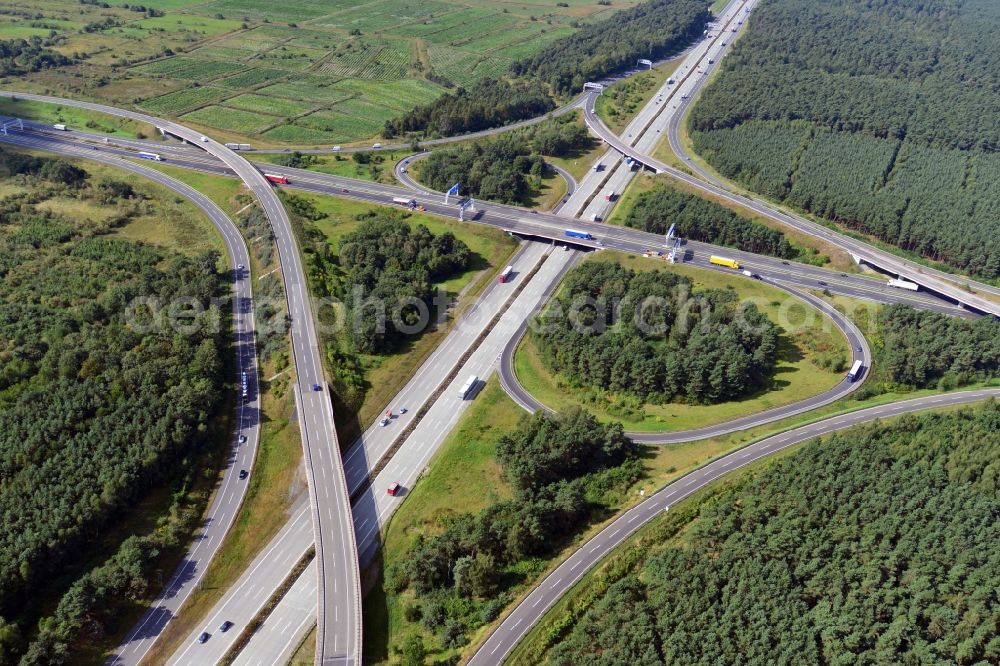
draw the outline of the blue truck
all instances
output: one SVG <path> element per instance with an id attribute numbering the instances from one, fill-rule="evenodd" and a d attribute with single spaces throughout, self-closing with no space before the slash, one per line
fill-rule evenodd
<path id="1" fill-rule="evenodd" d="M 565 229 L 564 234 L 569 237 L 582 239 L 589 240 L 593 240 L 593 236 L 589 233 L 572 229 Z"/>

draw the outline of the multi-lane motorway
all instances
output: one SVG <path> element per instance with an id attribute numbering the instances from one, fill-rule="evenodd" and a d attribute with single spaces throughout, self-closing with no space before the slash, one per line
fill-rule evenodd
<path id="1" fill-rule="evenodd" d="M 390 403 L 394 415 L 386 427 L 374 422 L 344 456 L 349 489 L 355 498 L 355 519 L 363 558 L 371 556 L 377 543 L 378 526 L 399 503 L 383 497 L 388 483 L 397 482 L 410 487 L 448 433 L 448 431 L 465 404 L 450 402 L 442 415 L 438 402 L 455 397 L 448 392 L 435 396 L 447 381 L 460 383 L 468 372 L 480 372 L 485 378 L 506 338 L 546 297 L 576 253 L 559 250 L 551 263 L 545 256 L 551 246 L 530 242 L 510 261 L 515 270 L 511 282 L 490 284 L 474 307 L 461 315 L 445 339 Z M 227 620 L 242 628 L 281 585 L 312 542 L 304 505 L 293 512 L 289 525 L 277 535 L 227 595 L 211 610 L 202 626 L 213 627 Z M 311 626 L 312 611 L 303 603 L 302 594 L 313 586 L 303 580 L 316 574 L 307 569 L 272 612 L 240 655 L 240 663 L 278 663 L 287 658 Z M 170 663 L 179 665 L 193 662 L 216 663 L 235 641 L 236 633 L 222 634 L 203 646 L 194 642 L 203 627 L 197 627 Z M 403 433 L 428 402 L 434 403 L 416 429 L 408 434 L 389 459 Z M 369 474 L 387 463 L 369 487 Z M 496 329 L 487 328 L 499 316 Z M 536 267 L 539 271 L 525 284 Z M 475 344 L 485 334 L 486 340 Z"/>
<path id="2" fill-rule="evenodd" d="M 668 509 L 721 477 L 782 450 L 813 438 L 866 422 L 921 410 L 966 404 L 1000 396 L 1000 389 L 984 389 L 931 396 L 874 407 L 841 415 L 768 437 L 722 457 L 670 483 L 647 499 L 624 513 L 579 548 L 536 586 L 503 620 L 478 649 L 469 662 L 469 666 L 491 666 L 502 663 L 519 641 L 541 618 L 552 605 L 603 558 L 643 526 Z"/>
<path id="3" fill-rule="evenodd" d="M 265 571 L 278 583 L 314 540 L 318 556 L 269 619 L 239 663 L 270 663 L 282 660 L 294 642 L 283 635 L 289 631 L 301 636 L 312 610 L 302 597 L 316 594 L 318 623 L 317 661 L 323 663 L 358 663 L 360 659 L 360 602 L 354 534 L 359 531 L 362 561 L 368 558 L 377 546 L 378 527 L 400 501 L 377 492 L 391 478 L 406 484 L 413 480 L 461 412 L 442 395 L 429 407 L 426 419 L 400 443 L 382 427 L 351 449 L 358 463 L 346 462 L 349 479 L 341 467 L 330 403 L 323 390 L 322 368 L 304 276 L 288 220 L 278 198 L 256 167 L 228 149 L 182 126 L 135 113 L 98 105 L 17 93 L 19 97 L 79 106 L 148 122 L 207 151 L 212 157 L 190 147 L 115 139 L 107 143 L 82 133 L 34 132 L 0 138 L 28 146 L 78 155 L 124 166 L 137 150 L 163 151 L 167 163 L 214 173 L 236 173 L 255 193 L 274 227 L 286 288 L 297 374 L 296 391 L 310 491 L 310 501 L 297 509 L 281 544 L 271 544 L 253 566 L 258 578 L 239 582 L 212 621 L 237 612 L 254 612 L 268 596 L 256 601 L 251 590 L 259 586 L 263 595 L 269 586 L 254 584 Z M 693 242 L 685 245 L 682 261 L 707 267 L 711 253 L 735 257 L 745 267 L 786 288 L 824 288 L 837 293 L 886 302 L 904 302 L 957 315 L 963 310 L 926 294 L 913 294 L 887 288 L 883 282 Z M 456 215 L 456 207 L 443 204 L 438 193 L 387 186 L 266 164 L 267 171 L 289 176 L 290 186 L 388 205 L 394 196 L 409 196 L 434 214 Z M 582 104 L 588 124 L 614 148 L 660 171 L 668 171 L 696 186 L 731 199 L 794 227 L 779 215 L 798 220 L 759 202 L 734 195 L 721 184 L 702 181 L 649 158 L 650 147 L 633 140 L 622 142 L 593 115 L 593 98 L 587 95 L 561 112 Z M 480 205 L 475 220 L 530 237 L 564 241 L 565 219 L 492 203 Z M 662 247 L 661 237 L 634 230 L 610 227 L 586 221 L 573 221 L 572 227 L 590 232 L 594 239 L 577 244 L 594 249 L 612 248 L 634 253 Z M 171 614 L 161 614 L 161 620 L 149 620 L 120 651 L 121 663 L 132 663 L 126 654 L 142 655 Z M 786 413 L 765 413 L 762 421 L 726 424 L 727 432 L 813 408 L 840 397 L 849 387 L 841 386 L 809 403 L 789 405 Z M 1000 307 L 934 279 L 920 282 L 986 313 Z M 854 255 L 911 278 L 909 261 L 901 272 L 897 257 L 873 259 L 868 245 L 848 246 Z M 497 359 L 488 357 L 489 337 L 483 343 L 487 356 L 473 354 L 466 365 L 488 373 Z M 209 652 L 194 653 L 189 643 L 175 658 L 176 663 L 202 663 Z M 845 326 L 845 332 L 866 363 L 869 357 L 864 339 Z M 367 492 L 361 492 L 376 461 L 385 465 Z M 357 494 L 353 530 L 347 505 L 348 489 Z M 500 319 L 499 331 L 509 319 L 512 333 L 527 317 Z M 179 582 L 171 597 L 186 596 L 190 588 Z M 681 112 L 662 115 L 674 130 Z M 221 635 L 214 637 L 211 652 L 226 647 Z M 494 645 L 491 654 L 507 654 L 502 645 Z M 403 427 L 403 414 L 388 425 Z M 838 240 L 845 237 L 813 224 Z M 310 516 L 314 534 L 308 533 L 306 516 Z M 617 167 L 612 177 L 627 178 Z M 800 294 L 828 309 L 819 299 Z M 743 7 L 734 1 L 727 9 Z"/>
<path id="4" fill-rule="evenodd" d="M 220 143 L 181 125 L 139 113 L 87 102 L 20 93 L 16 93 L 19 98 L 78 107 L 148 123 L 201 149 L 223 163 L 245 183 L 259 201 L 273 228 L 285 287 L 296 376 L 295 391 L 309 487 L 320 584 L 317 589 L 317 663 L 360 664 L 361 628 L 361 600 L 359 575 L 346 481 L 343 475 L 331 404 L 325 393 L 321 358 L 307 284 L 289 219 L 278 196 L 260 172 L 242 157 Z M 136 637 L 155 639 L 162 627 L 148 624 L 131 634 Z M 130 644 L 124 644 L 117 652 L 123 664 L 125 654 L 142 655 Z M 11 97 L 14 93 L 0 91 L 0 95 Z"/>

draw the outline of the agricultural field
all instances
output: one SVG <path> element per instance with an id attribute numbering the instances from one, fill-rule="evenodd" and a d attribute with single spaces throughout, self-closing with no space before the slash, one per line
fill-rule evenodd
<path id="1" fill-rule="evenodd" d="M 514 61 L 538 53 L 554 40 L 573 34 L 579 26 L 635 4 L 639 0 L 615 0 L 612 6 L 593 0 L 538 0 L 528 5 L 500 5 L 484 0 L 288 0 L 279 4 L 262 0 L 150 0 L 142 4 L 68 3 L 63 0 L 26 0 L 0 18 L 0 40 L 41 36 L 49 47 L 74 60 L 73 64 L 0 81 L 4 87 L 83 97 L 197 123 L 200 129 L 228 140 L 245 139 L 266 146 L 368 143 L 381 132 L 384 122 L 445 94 L 449 85 L 468 86 L 485 77 L 503 76 Z"/>

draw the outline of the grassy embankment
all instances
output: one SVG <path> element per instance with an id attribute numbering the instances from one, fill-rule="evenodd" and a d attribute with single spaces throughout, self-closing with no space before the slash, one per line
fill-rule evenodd
<path id="1" fill-rule="evenodd" d="M 636 270 L 661 270 L 674 272 L 692 278 L 696 289 L 734 289 L 741 299 L 750 299 L 775 323 L 784 326 L 795 325 L 795 331 L 784 331 L 779 340 L 778 361 L 772 386 L 740 400 L 713 405 L 673 403 L 662 405 L 644 404 L 636 415 L 618 408 L 622 398 L 606 393 L 570 386 L 544 366 L 532 337 L 527 335 L 515 354 L 515 371 L 523 386 L 545 405 L 557 409 L 573 404 L 583 405 L 604 421 L 621 421 L 627 430 L 638 432 L 676 431 L 702 427 L 788 404 L 825 391 L 843 380 L 843 372 L 824 369 L 815 362 L 820 355 L 841 354 L 845 361 L 851 356 L 845 338 L 826 316 L 820 316 L 811 308 L 798 302 L 790 304 L 791 296 L 781 290 L 737 276 L 680 265 L 674 266 L 637 256 L 606 252 L 590 257 L 590 261 L 619 261 Z"/>

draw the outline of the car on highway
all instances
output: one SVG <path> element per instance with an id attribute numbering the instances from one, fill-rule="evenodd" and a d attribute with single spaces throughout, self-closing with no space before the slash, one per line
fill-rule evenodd
<path id="1" fill-rule="evenodd" d="M 200 139 L 200 141 L 204 143 L 208 143 L 209 141 L 209 139 L 205 136 L 201 136 Z"/>
<path id="2" fill-rule="evenodd" d="M 823 281 L 818 281 L 818 284 L 822 286 L 827 286 L 827 282 Z"/>
<path id="3" fill-rule="evenodd" d="M 385 427 L 390 423 L 390 419 L 387 417 L 383 417 L 379 422 L 379 426 L 381 427 Z"/>
<path id="4" fill-rule="evenodd" d="M 402 486 L 397 482 L 393 482 L 387 489 L 387 494 L 391 496 L 396 496 L 402 491 Z"/>
<path id="5" fill-rule="evenodd" d="M 858 353 L 862 353 L 862 348 L 861 346 L 857 346 L 855 349 L 856 352 Z"/>
<path id="6" fill-rule="evenodd" d="M 202 632 L 197 639 L 199 643 L 203 644 L 207 642 L 211 635 L 207 632 Z"/>
<path id="7" fill-rule="evenodd" d="M 241 271 L 245 269 L 245 266 L 242 264 L 238 264 L 237 266 L 237 270 Z"/>
<path id="8" fill-rule="evenodd" d="M 397 409 L 397 411 L 401 414 L 405 414 L 408 412 L 408 408 L 404 406 L 403 406 Z"/>
<path id="9" fill-rule="evenodd" d="M 235 624 L 231 621 L 226 620 L 220 625 L 219 630 L 223 634 Z"/>
<path id="10" fill-rule="evenodd" d="M 321 385 L 315 382 L 312 386 L 312 390 L 315 391 L 321 391 L 322 389 Z"/>
<path id="11" fill-rule="evenodd" d="M 244 445 L 247 441 L 247 437 L 244 435 L 240 435 L 238 439 L 239 443 Z"/>
<path id="12" fill-rule="evenodd" d="M 239 473 L 239 479 L 241 480 L 245 480 L 249 475 L 248 471 L 244 469 L 241 469 Z"/>
<path id="13" fill-rule="evenodd" d="M 349 190 L 346 188 L 342 188 L 342 193 L 349 193 Z"/>

